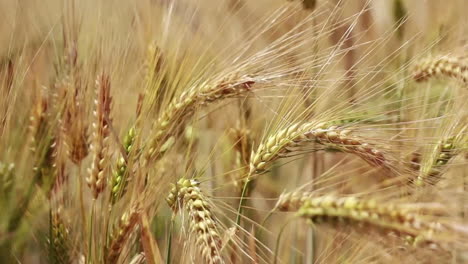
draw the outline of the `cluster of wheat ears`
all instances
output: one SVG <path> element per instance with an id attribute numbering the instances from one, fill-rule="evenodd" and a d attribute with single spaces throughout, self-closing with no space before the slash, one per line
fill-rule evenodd
<path id="1" fill-rule="evenodd" d="M 468 263 L 468 63 L 466 1 L 280 0 L 167 0 L 117 1 L 0 0 L 0 173 L 0 263 L 217 263 Z"/>

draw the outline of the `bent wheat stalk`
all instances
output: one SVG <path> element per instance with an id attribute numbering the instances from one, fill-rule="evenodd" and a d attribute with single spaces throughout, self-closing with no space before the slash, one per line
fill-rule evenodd
<path id="1" fill-rule="evenodd" d="M 212 264 L 224 263 L 221 254 L 222 239 L 217 228 L 217 221 L 214 217 L 206 197 L 199 187 L 199 182 L 195 180 L 190 180 L 182 178 L 172 188 L 166 200 L 168 204 L 172 209 L 174 213 L 177 213 L 179 207 L 183 207 L 190 215 L 190 222 L 191 230 L 196 236 L 196 243 L 200 249 L 200 254 L 207 263 L 214 263 Z"/>

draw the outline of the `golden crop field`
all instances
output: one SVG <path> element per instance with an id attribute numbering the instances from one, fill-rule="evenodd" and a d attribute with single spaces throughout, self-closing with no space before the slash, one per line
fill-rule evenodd
<path id="1" fill-rule="evenodd" d="M 466 0 L 138 0 L 0 0 L 0 263 L 140 264 L 179 263 L 239 264 L 246 263 L 353 263 L 468 263 L 468 9 Z"/>

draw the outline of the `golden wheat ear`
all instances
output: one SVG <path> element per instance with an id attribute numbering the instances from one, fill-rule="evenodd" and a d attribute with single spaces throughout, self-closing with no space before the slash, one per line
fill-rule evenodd
<path id="1" fill-rule="evenodd" d="M 376 166 L 380 166 L 391 170 L 391 165 L 383 152 L 370 144 L 366 143 L 365 139 L 349 135 L 350 130 L 336 126 L 328 125 L 324 123 L 296 123 L 277 132 L 267 138 L 265 142 L 260 145 L 256 151 L 252 153 L 249 176 L 264 172 L 272 162 L 278 159 L 294 153 L 294 148 L 312 142 L 316 142 L 328 148 L 335 150 L 353 154 L 358 156 L 370 164 Z"/>
<path id="2" fill-rule="evenodd" d="M 196 244 L 199 249 L 199 253 L 207 263 L 211 263 L 216 264 L 221 263 L 225 263 L 221 254 L 222 239 L 219 233 L 219 229 L 217 220 L 213 214 L 207 198 L 203 193 L 199 186 L 199 182 L 197 180 L 181 178 L 172 188 L 166 200 L 168 204 L 176 214 L 181 206 L 189 215 L 191 231 L 195 236 Z"/>
<path id="3" fill-rule="evenodd" d="M 232 76 L 214 85 L 206 84 L 199 88 L 198 87 L 190 89 L 184 92 L 176 99 L 172 101 L 158 119 L 151 132 L 152 136 L 149 141 L 149 145 L 145 154 L 145 159 L 146 163 L 157 160 L 173 145 L 175 138 L 183 131 L 184 125 L 189 118 L 194 115 L 197 108 L 214 102 L 244 94 L 250 91 L 255 81 L 249 77 L 244 77 Z"/>
<path id="4" fill-rule="evenodd" d="M 138 209 L 132 208 L 122 216 L 118 224 L 115 228 L 113 232 L 110 245 L 108 249 L 108 253 L 106 259 L 106 263 L 111 264 L 117 262 L 121 254 L 123 248 L 126 244 L 138 223 L 139 215 Z"/>
<path id="5" fill-rule="evenodd" d="M 420 213 L 421 208 L 413 204 L 382 202 L 372 199 L 365 199 L 352 196 L 322 195 L 318 195 L 308 192 L 292 192 L 283 194 L 278 200 L 275 208 L 280 211 L 295 212 L 297 216 L 307 219 L 315 225 L 329 225 L 333 227 L 346 226 L 364 230 L 370 229 L 383 236 L 398 236 L 402 244 L 409 243 L 414 246 L 427 246 L 431 248 L 435 248 L 445 249 L 451 243 L 456 243 L 456 237 L 453 233 L 453 229 L 450 225 L 435 220 L 439 217 L 439 213 L 436 209 L 431 216 L 430 210 L 424 214 Z"/>
<path id="6" fill-rule="evenodd" d="M 459 57 L 446 55 L 446 56 L 435 57 L 427 58 L 423 60 L 414 67 L 413 72 L 413 77 L 415 81 L 420 82 L 426 81 L 434 77 L 440 77 L 444 76 L 459 80 L 464 83 L 468 85 L 468 61 L 467 57 Z"/>
<path id="7" fill-rule="evenodd" d="M 110 121 L 111 122 L 110 114 L 111 110 L 110 79 L 108 75 L 103 74 L 98 77 L 96 82 L 97 92 L 97 98 L 95 101 L 94 121 L 93 126 L 93 141 L 91 145 L 91 149 L 93 154 L 92 164 L 88 171 L 89 175 L 85 180 L 92 191 L 94 199 L 96 199 L 106 186 L 107 182 L 107 167 L 109 160 Z"/>

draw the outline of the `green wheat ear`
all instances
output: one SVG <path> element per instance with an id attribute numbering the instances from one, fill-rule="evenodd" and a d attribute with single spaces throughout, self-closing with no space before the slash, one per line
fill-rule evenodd
<path id="1" fill-rule="evenodd" d="M 69 254 L 71 248 L 69 242 L 70 244 L 69 235 L 69 231 L 60 215 L 60 209 L 56 212 L 50 214 L 50 236 L 48 241 L 49 247 L 49 259 L 50 263 L 55 264 L 60 264 L 73 263 Z"/>
<path id="2" fill-rule="evenodd" d="M 0 188 L 1 194 L 4 198 L 8 198 L 10 196 L 11 192 L 14 182 L 14 176 L 15 164 L 13 163 L 4 163 L 0 162 Z"/>
<path id="3" fill-rule="evenodd" d="M 114 204 L 126 193 L 128 184 L 130 179 L 129 180 L 128 161 L 128 157 L 133 147 L 136 135 L 136 131 L 134 127 L 133 127 L 128 130 L 125 136 L 123 142 L 123 149 L 125 157 L 121 155 L 118 160 L 115 168 L 113 174 L 111 186 L 112 186 L 111 193 L 111 203 Z"/>

